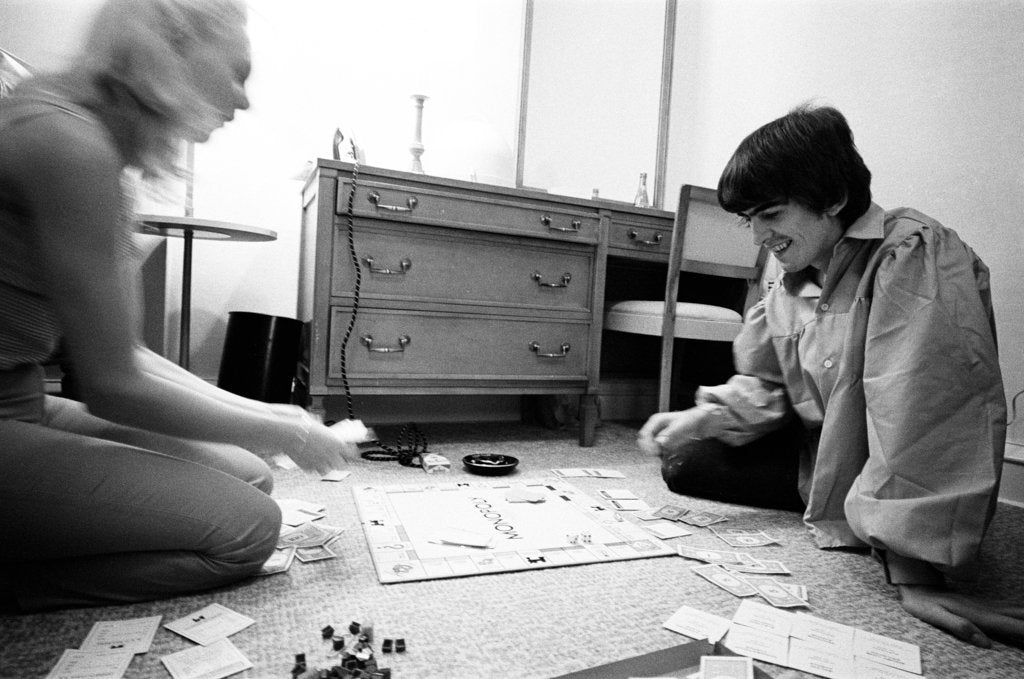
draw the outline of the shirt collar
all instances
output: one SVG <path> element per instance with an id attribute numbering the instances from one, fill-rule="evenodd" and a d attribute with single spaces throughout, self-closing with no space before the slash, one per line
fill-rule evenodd
<path id="1" fill-rule="evenodd" d="M 843 236 L 834 248 L 834 254 L 846 239 L 868 240 L 873 239 L 882 239 L 884 235 L 885 210 L 872 201 L 867 211 L 848 227 Z M 810 298 L 817 298 L 821 296 L 822 288 L 804 271 L 794 272 L 783 275 L 783 284 L 790 293 L 796 296 Z"/>

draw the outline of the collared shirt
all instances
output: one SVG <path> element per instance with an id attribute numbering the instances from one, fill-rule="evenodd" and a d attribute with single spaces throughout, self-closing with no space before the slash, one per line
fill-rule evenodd
<path id="1" fill-rule="evenodd" d="M 932 583 L 939 572 L 964 565 L 975 556 L 993 511 L 1003 453 L 1006 410 L 998 359 L 987 268 L 956 233 L 917 211 L 904 208 L 888 212 L 873 204 L 836 245 L 821 288 L 804 272 L 790 273 L 748 312 L 743 330 L 733 345 L 738 374 L 725 385 L 699 389 L 697 402 L 716 410 L 706 433 L 736 446 L 774 430 L 795 413 L 811 433 L 810 451 L 801 461 L 799 490 L 807 505 L 804 519 L 819 547 L 870 546 L 882 555 L 893 583 Z"/>

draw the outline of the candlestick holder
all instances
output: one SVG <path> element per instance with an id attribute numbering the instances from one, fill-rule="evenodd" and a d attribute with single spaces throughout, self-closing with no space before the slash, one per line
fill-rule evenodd
<path id="1" fill-rule="evenodd" d="M 413 157 L 411 171 L 418 173 L 424 173 L 421 161 L 421 157 L 425 149 L 422 140 L 422 120 L 424 103 L 428 96 L 420 94 L 414 94 L 410 96 L 415 102 L 416 110 L 415 133 L 414 140 L 410 147 L 410 151 Z"/>

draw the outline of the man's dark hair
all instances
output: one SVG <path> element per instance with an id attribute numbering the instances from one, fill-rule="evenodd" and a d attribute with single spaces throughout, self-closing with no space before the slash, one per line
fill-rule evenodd
<path id="1" fill-rule="evenodd" d="M 871 175 L 853 141 L 852 132 L 844 116 L 834 108 L 826 106 L 816 107 L 805 104 L 754 131 L 742 141 L 723 171 L 717 189 L 718 200 L 724 209 L 734 213 L 756 211 L 771 205 L 793 201 L 816 213 L 823 213 L 846 198 L 846 204 L 837 215 L 844 229 L 868 210 L 871 200 L 870 182 Z"/>

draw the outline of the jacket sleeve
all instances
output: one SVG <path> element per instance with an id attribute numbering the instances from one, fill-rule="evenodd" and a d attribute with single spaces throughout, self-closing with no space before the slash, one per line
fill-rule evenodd
<path id="1" fill-rule="evenodd" d="M 845 511 L 853 532 L 880 552 L 891 583 L 932 583 L 937 572 L 964 565 L 975 556 L 994 509 L 1005 436 L 1005 401 L 997 356 L 987 268 L 951 230 L 924 225 L 882 256 L 875 279 L 865 347 L 864 385 L 869 457 L 846 498 Z"/>
<path id="2" fill-rule="evenodd" d="M 703 431 L 705 436 L 718 439 L 732 446 L 744 445 L 782 426 L 792 414 L 782 385 L 781 372 L 770 339 L 765 318 L 763 299 L 750 309 L 739 337 L 735 340 L 733 348 L 738 374 L 722 385 L 699 388 L 696 394 L 697 407 L 707 410 L 710 415 Z"/>

